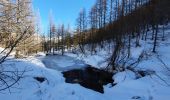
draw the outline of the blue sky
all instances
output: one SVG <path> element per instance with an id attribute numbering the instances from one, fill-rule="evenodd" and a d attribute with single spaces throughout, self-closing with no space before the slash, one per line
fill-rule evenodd
<path id="1" fill-rule="evenodd" d="M 79 12 L 82 8 L 86 8 L 87 11 L 91 8 L 95 1 L 96 0 L 33 0 L 33 6 L 35 10 L 39 10 L 41 18 L 42 28 L 43 28 L 42 30 L 43 32 L 47 32 L 47 29 L 49 21 L 49 12 L 52 11 L 54 18 L 53 18 L 56 25 L 64 23 L 67 26 L 69 23 L 71 28 L 74 28 L 75 24 L 76 21 L 75 21 Z"/>

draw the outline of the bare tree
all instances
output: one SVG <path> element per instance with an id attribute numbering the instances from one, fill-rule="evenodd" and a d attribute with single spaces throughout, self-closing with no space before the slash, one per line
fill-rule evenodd
<path id="1" fill-rule="evenodd" d="M 64 29 L 64 23 L 61 27 L 61 36 L 62 46 L 61 44 L 62 55 L 64 55 L 65 47 L 64 41 L 65 39 L 64 40 L 65 35 L 64 37 L 65 32 Z"/>
<path id="2" fill-rule="evenodd" d="M 9 71 L 5 70 L 3 62 L 5 61 L 5 60 L 15 48 L 16 52 L 17 51 L 22 43 L 24 43 L 21 41 L 23 41 L 29 37 L 34 33 L 34 26 L 32 12 L 31 0 L 1 0 L 0 3 L 0 29 L 1 39 L 0 44 L 6 44 L 2 46 L 6 49 L 0 52 L 0 91 L 7 89 L 9 89 L 9 93 L 10 91 L 10 89 L 9 88 L 15 85 L 20 79 L 25 71 L 19 71 L 16 69 L 12 71 Z"/>
<path id="3" fill-rule="evenodd" d="M 85 38 L 85 34 L 87 29 L 87 23 L 86 10 L 84 9 L 82 9 L 79 14 L 78 18 L 77 19 L 77 32 L 79 35 L 79 40 L 78 44 L 81 51 L 81 52 L 85 54 L 84 47 Z"/>
<path id="4" fill-rule="evenodd" d="M 1 26 L 1 30 L 2 34 L 8 34 L 2 39 L 6 40 L 2 42 L 5 43 L 5 48 L 1 53 L 1 54 L 5 52 L 7 54 L 1 57 L 0 58 L 0 63 L 2 63 L 5 59 L 5 58 L 9 56 L 9 55 L 13 50 L 13 49 L 21 43 L 22 43 L 21 41 L 26 39 L 27 38 L 32 34 L 34 33 L 34 26 L 32 18 L 31 4 L 31 0 L 17 0 L 14 2 L 12 1 L 2 2 L 1 7 L 2 7 L 0 16 L 1 16 L 0 22 Z M 17 48 L 16 49 L 17 51 Z"/>
<path id="5" fill-rule="evenodd" d="M 110 5 L 109 9 L 110 7 L 109 11 L 110 9 L 109 16 L 109 22 L 110 24 L 113 20 L 113 15 L 114 9 L 113 8 L 114 4 L 114 0 L 110 0 Z"/>

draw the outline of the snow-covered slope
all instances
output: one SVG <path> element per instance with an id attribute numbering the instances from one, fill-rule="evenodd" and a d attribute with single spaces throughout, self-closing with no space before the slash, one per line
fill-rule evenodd
<path id="1" fill-rule="evenodd" d="M 108 50 L 98 52 L 97 55 L 93 55 L 79 56 L 73 54 L 67 53 L 65 57 L 57 57 L 45 59 L 39 59 L 43 58 L 44 54 L 40 53 L 38 57 L 30 57 L 23 59 L 11 59 L 2 64 L 3 70 L 18 70 L 22 72 L 24 70 L 26 71 L 23 76 L 18 83 L 13 86 L 10 90 L 10 93 L 8 89 L 4 91 L 0 91 L 0 100 L 59 100 L 116 100 L 169 100 L 170 96 L 170 71 L 167 70 L 170 68 L 170 61 L 169 63 L 170 55 L 170 30 L 166 30 L 166 41 L 160 41 L 160 42 L 157 48 L 158 53 L 152 53 L 152 45 L 150 40 L 144 41 L 140 40 L 141 47 L 136 48 L 135 46 L 131 48 L 132 56 L 135 60 L 144 50 L 146 53 L 145 59 L 140 62 L 136 69 L 145 70 L 151 70 L 156 72 L 156 74 L 149 75 L 141 78 L 136 79 L 135 73 L 127 69 L 127 70 L 118 73 L 113 76 L 114 80 L 117 85 L 113 86 L 110 84 L 104 86 L 104 94 L 99 93 L 89 89 L 83 87 L 78 84 L 71 84 L 65 83 L 65 80 L 61 72 L 54 68 L 56 70 L 49 69 L 44 65 L 42 61 L 46 59 L 46 63 L 56 60 L 53 64 L 58 66 L 62 68 L 66 66 L 73 65 L 75 60 L 68 60 L 68 56 L 72 57 L 75 59 L 83 60 L 86 63 L 92 65 L 96 67 L 101 67 L 107 65 L 105 61 L 109 56 Z M 41 77 L 45 78 L 45 81 L 41 83 L 34 78 L 36 77 Z"/>
<path id="2" fill-rule="evenodd" d="M 45 68 L 45 66 L 38 59 L 34 58 L 27 58 L 29 59 L 19 60 L 11 60 L 4 63 L 4 66 L 8 66 L 11 67 L 10 65 L 21 70 L 27 69 L 25 70 L 27 70 L 24 75 L 18 83 L 12 88 L 10 88 L 11 92 L 11 95 L 8 90 L 4 91 L 1 91 L 0 96 L 1 99 L 6 100 L 97 100 L 95 99 L 102 100 L 132 100 L 132 98 L 141 98 L 138 100 L 168 100 L 170 96 L 170 87 L 166 86 L 158 77 L 154 76 L 150 76 L 135 80 L 133 72 L 128 71 L 120 73 L 114 76 L 116 81 L 119 83 L 116 86 L 112 87 L 109 84 L 106 86 L 104 88 L 105 93 L 103 94 L 84 88 L 77 84 L 71 84 L 65 83 L 62 74 L 58 71 Z M 34 77 L 44 77 L 47 79 L 42 83 L 41 83 L 34 79 Z"/>

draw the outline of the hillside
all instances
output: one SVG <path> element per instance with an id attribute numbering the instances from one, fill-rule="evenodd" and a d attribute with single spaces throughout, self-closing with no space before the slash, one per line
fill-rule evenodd
<path id="1" fill-rule="evenodd" d="M 65 22 L 56 26 L 56 21 L 53 17 L 52 10 L 50 10 L 48 26 L 44 18 L 48 7 L 53 8 L 55 15 L 58 9 L 64 12 L 66 8 L 59 9 L 57 4 L 59 0 L 55 5 L 54 1 L 42 1 L 47 3 L 47 9 L 41 2 L 38 2 L 41 11 L 44 10 L 42 15 L 32 7 L 38 4 L 31 5 L 33 4 L 31 0 L 4 0 L 0 2 L 0 99 L 7 100 L 97 100 L 169 100 L 170 98 L 170 26 L 170 0 L 96 0 L 92 7 L 88 7 L 88 10 L 81 8 L 75 23 L 76 25 L 75 29 L 70 29 L 74 26 L 65 27 Z M 66 2 L 62 0 L 63 5 L 64 7 L 66 3 L 70 5 L 78 6 L 82 3 L 76 1 Z M 40 26 L 41 26 L 48 28 L 48 32 L 43 33 Z M 73 17 L 70 13 L 72 8 L 69 8 L 68 16 Z M 46 24 L 41 24 L 41 16 Z M 63 15 L 62 17 L 66 20 Z"/>
<path id="2" fill-rule="evenodd" d="M 73 84 L 65 83 L 64 78 L 60 71 L 57 68 L 61 67 L 67 69 L 67 66 L 75 66 L 81 62 L 73 64 L 75 60 L 69 63 L 67 56 L 63 57 L 63 59 L 56 57 L 55 63 L 51 64 L 54 68 L 50 69 L 42 63 L 41 59 L 47 57 L 41 53 L 37 56 L 33 57 L 29 57 L 24 59 L 10 59 L 1 65 L 4 66 L 5 70 L 16 70 L 22 71 L 25 70 L 25 72 L 20 80 L 13 87 L 1 92 L 0 97 L 6 100 L 19 100 L 17 99 L 26 100 L 40 100 L 38 99 L 45 100 L 68 100 L 72 99 L 77 100 L 92 100 L 96 99 L 101 100 L 114 100 L 112 99 L 121 100 L 158 100 L 162 99 L 165 100 L 169 100 L 170 96 L 169 87 L 170 82 L 169 79 L 169 70 L 170 62 L 169 64 L 170 52 L 170 27 L 169 23 L 166 27 L 166 41 L 160 41 L 157 52 L 156 54 L 151 52 L 151 40 L 146 41 L 140 40 L 141 47 L 131 47 L 134 49 L 131 49 L 133 59 L 137 59 L 140 54 L 144 51 L 146 52 L 144 59 L 134 68 L 137 70 L 141 70 L 148 72 L 146 76 L 138 77 L 136 75 L 133 71 L 127 69 L 124 71 L 116 73 L 113 77 L 114 83 L 118 83 L 114 86 L 108 85 L 104 86 L 104 94 L 99 93 L 89 89 L 82 87 L 78 84 Z M 82 60 L 86 63 L 90 64 L 96 67 L 100 67 L 97 64 L 102 62 L 102 59 L 108 54 L 106 49 L 106 51 L 100 51 L 95 55 L 91 56 L 90 54 L 81 58 L 71 53 L 67 53 L 68 56 L 72 56 L 72 59 L 77 59 Z M 35 77 L 41 77 L 46 79 L 42 83 L 36 80 Z M 48 62 L 54 58 L 48 57 Z M 66 64 L 63 66 L 62 62 Z"/>

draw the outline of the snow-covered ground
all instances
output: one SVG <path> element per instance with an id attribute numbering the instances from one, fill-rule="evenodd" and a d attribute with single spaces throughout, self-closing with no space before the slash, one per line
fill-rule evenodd
<path id="1" fill-rule="evenodd" d="M 132 57 L 137 59 L 140 54 L 145 50 L 147 55 L 139 64 L 136 68 L 144 70 L 152 70 L 156 72 L 156 74 L 151 75 L 136 79 L 135 73 L 129 70 L 125 70 L 124 72 L 119 72 L 113 76 L 114 82 L 118 84 L 112 87 L 111 84 L 104 86 L 104 94 L 99 93 L 89 89 L 84 88 L 78 84 L 70 84 L 66 83 L 61 71 L 73 68 L 82 68 L 85 64 L 89 64 L 95 67 L 102 67 L 106 65 L 105 59 L 109 56 L 107 51 L 101 51 L 94 55 L 78 56 L 74 54 L 68 53 L 64 56 L 57 55 L 53 56 L 46 56 L 42 53 L 39 53 L 38 56 L 21 59 L 10 59 L 1 65 L 4 69 L 2 70 L 13 70 L 17 69 L 20 71 L 26 70 L 24 74 L 17 84 L 10 88 L 10 93 L 8 89 L 4 91 L 0 91 L 0 100 L 59 100 L 116 100 L 170 100 L 170 71 L 167 70 L 170 68 L 170 61 L 169 63 L 170 55 L 170 30 L 166 30 L 166 41 L 160 41 L 157 49 L 158 53 L 152 53 L 152 45 L 150 40 L 146 41 L 140 41 L 142 47 L 135 48 L 137 47 L 131 47 L 131 53 Z M 37 81 L 34 77 L 44 77 L 46 81 L 42 82 Z"/>
<path id="2" fill-rule="evenodd" d="M 64 55 L 65 56 L 58 55 L 54 56 L 50 55 L 52 56 L 48 56 L 38 57 L 38 59 L 39 59 L 44 63 L 47 68 L 56 69 L 54 70 L 60 71 L 64 71 L 73 69 L 77 68 L 75 69 L 81 68 L 86 66 L 86 64 L 82 61 L 75 58 Z"/>
<path id="3" fill-rule="evenodd" d="M 169 89 L 170 91 L 170 87 L 166 86 L 158 77 L 154 76 L 150 76 L 146 77 L 136 80 L 134 80 L 134 73 L 129 71 L 119 73 L 115 75 L 115 79 L 118 83 L 116 86 L 112 87 L 108 84 L 108 85 L 103 87 L 105 92 L 106 93 L 102 94 L 89 89 L 84 88 L 77 84 L 69 84 L 64 82 L 64 80 L 63 76 L 59 71 L 48 69 L 45 67 L 41 61 L 35 58 L 27 58 L 29 59 L 15 60 L 9 60 L 2 65 L 11 67 L 10 65 L 21 70 L 25 70 L 26 68 L 26 71 L 23 77 L 13 88 L 10 88 L 11 92 L 11 95 L 8 90 L 4 91 L 1 91 L 0 96 L 1 99 L 6 100 L 97 100 L 95 99 L 102 100 L 132 100 L 132 98 L 141 98 L 138 100 L 169 100 L 170 94 Z M 34 79 L 34 77 L 45 77 L 46 79 L 47 80 L 42 83 L 41 83 Z M 63 62 L 64 64 L 64 59 Z"/>

